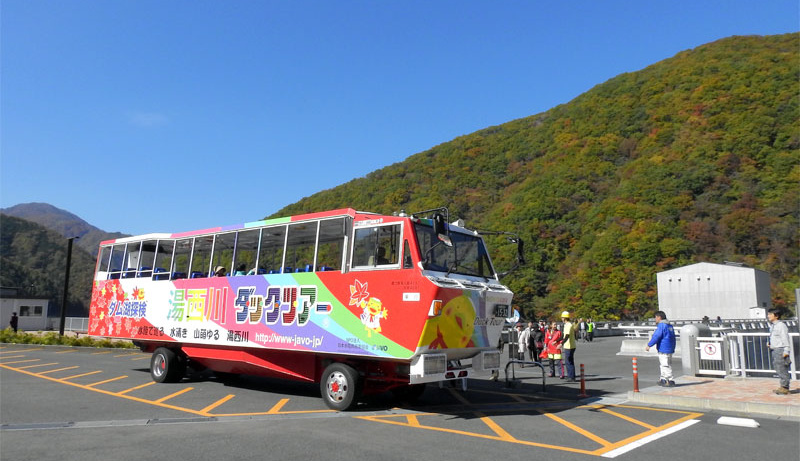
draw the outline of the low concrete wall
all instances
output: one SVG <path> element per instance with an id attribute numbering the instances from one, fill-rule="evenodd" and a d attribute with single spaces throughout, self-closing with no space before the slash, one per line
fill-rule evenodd
<path id="1" fill-rule="evenodd" d="M 647 346 L 648 340 L 628 339 L 630 340 L 623 340 L 617 355 L 628 356 L 657 357 L 657 352 L 655 347 L 651 347 L 650 351 L 646 351 L 645 348 Z M 676 343 L 676 349 L 672 357 L 681 357 L 681 347 L 680 343 Z"/>

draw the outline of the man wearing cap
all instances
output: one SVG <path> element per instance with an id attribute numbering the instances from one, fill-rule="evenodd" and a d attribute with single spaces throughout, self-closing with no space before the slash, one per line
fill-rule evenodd
<path id="1" fill-rule="evenodd" d="M 568 311 L 563 311 L 561 316 L 563 321 L 564 321 L 562 335 L 563 335 L 562 348 L 563 359 L 566 364 L 567 378 L 567 382 L 576 382 L 575 375 L 574 352 L 575 354 L 576 344 L 575 331 L 574 324 L 570 320 L 570 315 Z"/>

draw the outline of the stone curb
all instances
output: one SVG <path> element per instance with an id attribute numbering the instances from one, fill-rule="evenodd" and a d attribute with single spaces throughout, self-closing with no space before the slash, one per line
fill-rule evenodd
<path id="1" fill-rule="evenodd" d="M 800 418 L 800 407 L 788 405 L 742 402 L 714 399 L 688 397 L 628 391 L 627 396 L 628 400 L 632 402 L 643 403 L 705 411 L 713 411 L 734 412 L 749 415 L 766 415 L 782 417 Z"/>

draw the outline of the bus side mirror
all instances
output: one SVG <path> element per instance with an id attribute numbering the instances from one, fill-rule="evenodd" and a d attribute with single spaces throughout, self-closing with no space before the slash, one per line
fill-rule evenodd
<path id="1" fill-rule="evenodd" d="M 452 242 L 448 234 L 448 226 L 443 215 L 439 213 L 435 213 L 433 217 L 433 225 L 434 231 L 437 236 L 437 238 L 447 246 L 452 248 Z"/>
<path id="2" fill-rule="evenodd" d="M 517 243 L 517 260 L 519 265 L 525 265 L 524 254 L 524 244 L 523 240 L 519 237 L 507 238 L 512 243 Z"/>

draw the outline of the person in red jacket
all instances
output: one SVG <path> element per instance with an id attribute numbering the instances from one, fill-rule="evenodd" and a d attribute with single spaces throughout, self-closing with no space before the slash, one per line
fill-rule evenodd
<path id="1" fill-rule="evenodd" d="M 544 345 L 549 361 L 550 372 L 548 376 L 553 377 L 555 374 L 555 365 L 556 359 L 559 363 L 560 378 L 563 379 L 564 377 L 563 365 L 561 351 L 561 332 L 558 330 L 556 322 L 552 322 L 545 334 L 545 343 Z"/>

